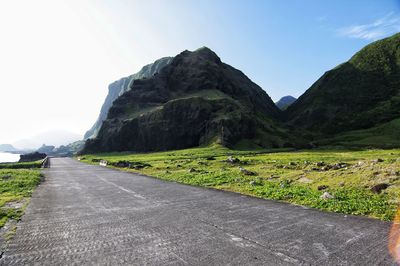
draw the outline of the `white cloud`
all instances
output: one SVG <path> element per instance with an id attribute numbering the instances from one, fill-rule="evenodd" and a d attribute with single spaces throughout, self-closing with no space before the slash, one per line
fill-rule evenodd
<path id="1" fill-rule="evenodd" d="M 365 24 L 354 25 L 342 28 L 338 30 L 339 35 L 344 36 L 351 38 L 361 39 L 366 40 L 377 40 L 400 31 L 400 16 L 394 15 L 393 13 L 389 13 L 389 14 L 381 18 L 376 20 L 371 23 Z"/>

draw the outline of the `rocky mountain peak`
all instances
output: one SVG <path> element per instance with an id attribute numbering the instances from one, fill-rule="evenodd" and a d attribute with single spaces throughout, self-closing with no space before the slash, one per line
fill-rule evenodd
<path id="1" fill-rule="evenodd" d="M 277 121 L 280 112 L 266 92 L 240 71 L 225 63 L 209 48 L 204 47 L 194 51 L 184 51 L 173 58 L 172 62 L 160 70 L 158 74 L 146 79 L 134 80 L 131 85 L 131 89 L 115 100 L 96 138 L 86 142 L 85 152 L 112 151 L 149 151 L 179 149 L 214 143 L 219 143 L 226 146 L 233 146 L 242 141 L 252 142 L 254 145 L 262 147 L 282 146 L 288 139 Z"/>

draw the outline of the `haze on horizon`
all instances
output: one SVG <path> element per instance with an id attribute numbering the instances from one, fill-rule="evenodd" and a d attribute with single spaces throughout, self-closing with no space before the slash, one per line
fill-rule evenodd
<path id="1" fill-rule="evenodd" d="M 66 130 L 82 135 L 95 122 L 106 94 L 108 84 L 120 78 L 139 71 L 142 66 L 164 56 L 173 56 L 186 49 L 191 50 L 206 46 L 215 51 L 223 61 L 241 70 L 251 79 L 265 90 L 275 101 L 286 95 L 299 96 L 326 71 L 347 60 L 355 52 L 368 43 L 400 31 L 400 3 L 395 0 L 373 1 L 337 1 L 328 3 L 324 1 L 293 1 L 289 4 L 276 1 L 244 1 L 234 0 L 208 1 L 160 0 L 136 1 L 122 0 L 116 1 L 42 0 L 34 1 L 0 1 L 0 30 L 2 37 L 0 44 L 0 113 L 2 128 L 0 132 L 0 143 L 12 143 L 47 131 Z"/>

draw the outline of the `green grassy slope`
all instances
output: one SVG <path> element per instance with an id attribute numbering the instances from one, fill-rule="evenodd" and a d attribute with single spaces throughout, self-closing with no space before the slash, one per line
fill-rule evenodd
<path id="1" fill-rule="evenodd" d="M 289 124 L 297 128 L 305 129 L 318 136 L 327 137 L 325 136 L 349 131 L 374 127 L 400 117 L 400 33 L 385 39 L 377 41 L 365 47 L 353 56 L 350 60 L 327 72 L 317 81 L 292 105 L 284 113 Z"/>
<path id="2" fill-rule="evenodd" d="M 17 220 L 21 217 L 31 195 L 33 191 L 40 182 L 41 178 L 40 170 L 28 169 L 0 169 L 0 228 L 4 226 L 8 219 L 12 219 Z"/>
<path id="3" fill-rule="evenodd" d="M 339 134 L 335 137 L 323 140 L 317 142 L 318 145 L 329 145 L 333 144 L 337 146 L 350 147 L 364 147 L 389 148 L 393 148 L 400 147 L 400 118 L 399 118 L 375 127 L 369 128 L 370 129 L 358 130 L 352 131 Z"/>

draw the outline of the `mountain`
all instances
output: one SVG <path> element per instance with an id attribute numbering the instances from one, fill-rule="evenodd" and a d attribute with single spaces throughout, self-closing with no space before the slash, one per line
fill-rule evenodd
<path id="1" fill-rule="evenodd" d="M 50 156 L 62 156 L 60 157 L 67 156 L 72 156 L 76 154 L 82 149 L 84 144 L 84 140 L 79 140 L 74 142 L 73 142 L 66 145 L 62 145 L 58 147 L 56 147 L 51 145 L 47 145 L 43 144 L 36 152 L 40 153 L 44 153 Z"/>
<path id="2" fill-rule="evenodd" d="M 112 106 L 109 110 L 107 118 L 103 123 L 96 138 L 87 140 L 83 153 L 117 151 L 150 151 L 179 149 L 214 143 L 218 143 L 231 147 L 239 147 L 243 145 L 258 147 L 278 147 L 289 144 L 290 139 L 285 131 L 281 126 L 279 120 L 281 112 L 264 90 L 254 83 L 240 71 L 222 62 L 218 56 L 208 48 L 204 47 L 193 52 L 185 51 L 174 57 L 170 63 L 161 69 L 157 75 L 144 79 L 135 79 L 130 85 L 130 89 L 115 100 Z"/>
<path id="3" fill-rule="evenodd" d="M 131 84 L 134 80 L 139 79 L 147 78 L 151 77 L 157 73 L 165 66 L 171 62 L 172 58 L 170 57 L 165 57 L 155 61 L 154 63 L 146 65 L 138 72 L 134 74 L 116 81 L 109 85 L 108 90 L 108 94 L 103 104 L 98 118 L 93 126 L 84 134 L 84 139 L 92 138 L 96 137 L 99 130 L 103 122 L 106 118 L 109 110 L 114 100 L 130 89 Z"/>
<path id="4" fill-rule="evenodd" d="M 297 100 L 295 97 L 288 95 L 290 96 L 285 96 L 280 99 L 280 100 L 275 103 L 277 107 L 281 110 L 284 110 L 288 108 L 291 104 Z"/>
<path id="5" fill-rule="evenodd" d="M 58 147 L 55 149 L 53 154 L 57 155 L 58 156 L 71 156 L 76 154 L 80 152 L 82 149 L 84 145 L 85 141 L 83 140 L 78 140 L 80 141 L 76 141 L 67 145 L 62 145 Z"/>
<path id="6" fill-rule="evenodd" d="M 53 130 L 51 131 L 47 131 L 31 137 L 17 141 L 12 145 L 19 149 L 31 149 L 36 150 L 40 148 L 43 144 L 56 146 L 57 147 L 62 145 L 66 145 L 72 142 L 82 139 L 82 136 L 78 134 L 63 130 Z"/>
<path id="7" fill-rule="evenodd" d="M 15 151 L 17 151 L 17 149 L 10 144 L 0 144 L 0 152 Z"/>
<path id="8" fill-rule="evenodd" d="M 400 33 L 368 45 L 358 52 L 348 61 L 327 72 L 318 80 L 295 102 L 284 112 L 287 123 L 294 128 L 306 130 L 320 137 L 325 137 L 352 130 L 360 130 L 374 127 L 388 123 L 395 125 L 399 124 L 390 122 L 400 117 Z M 387 128 L 392 128 L 388 124 Z"/>

